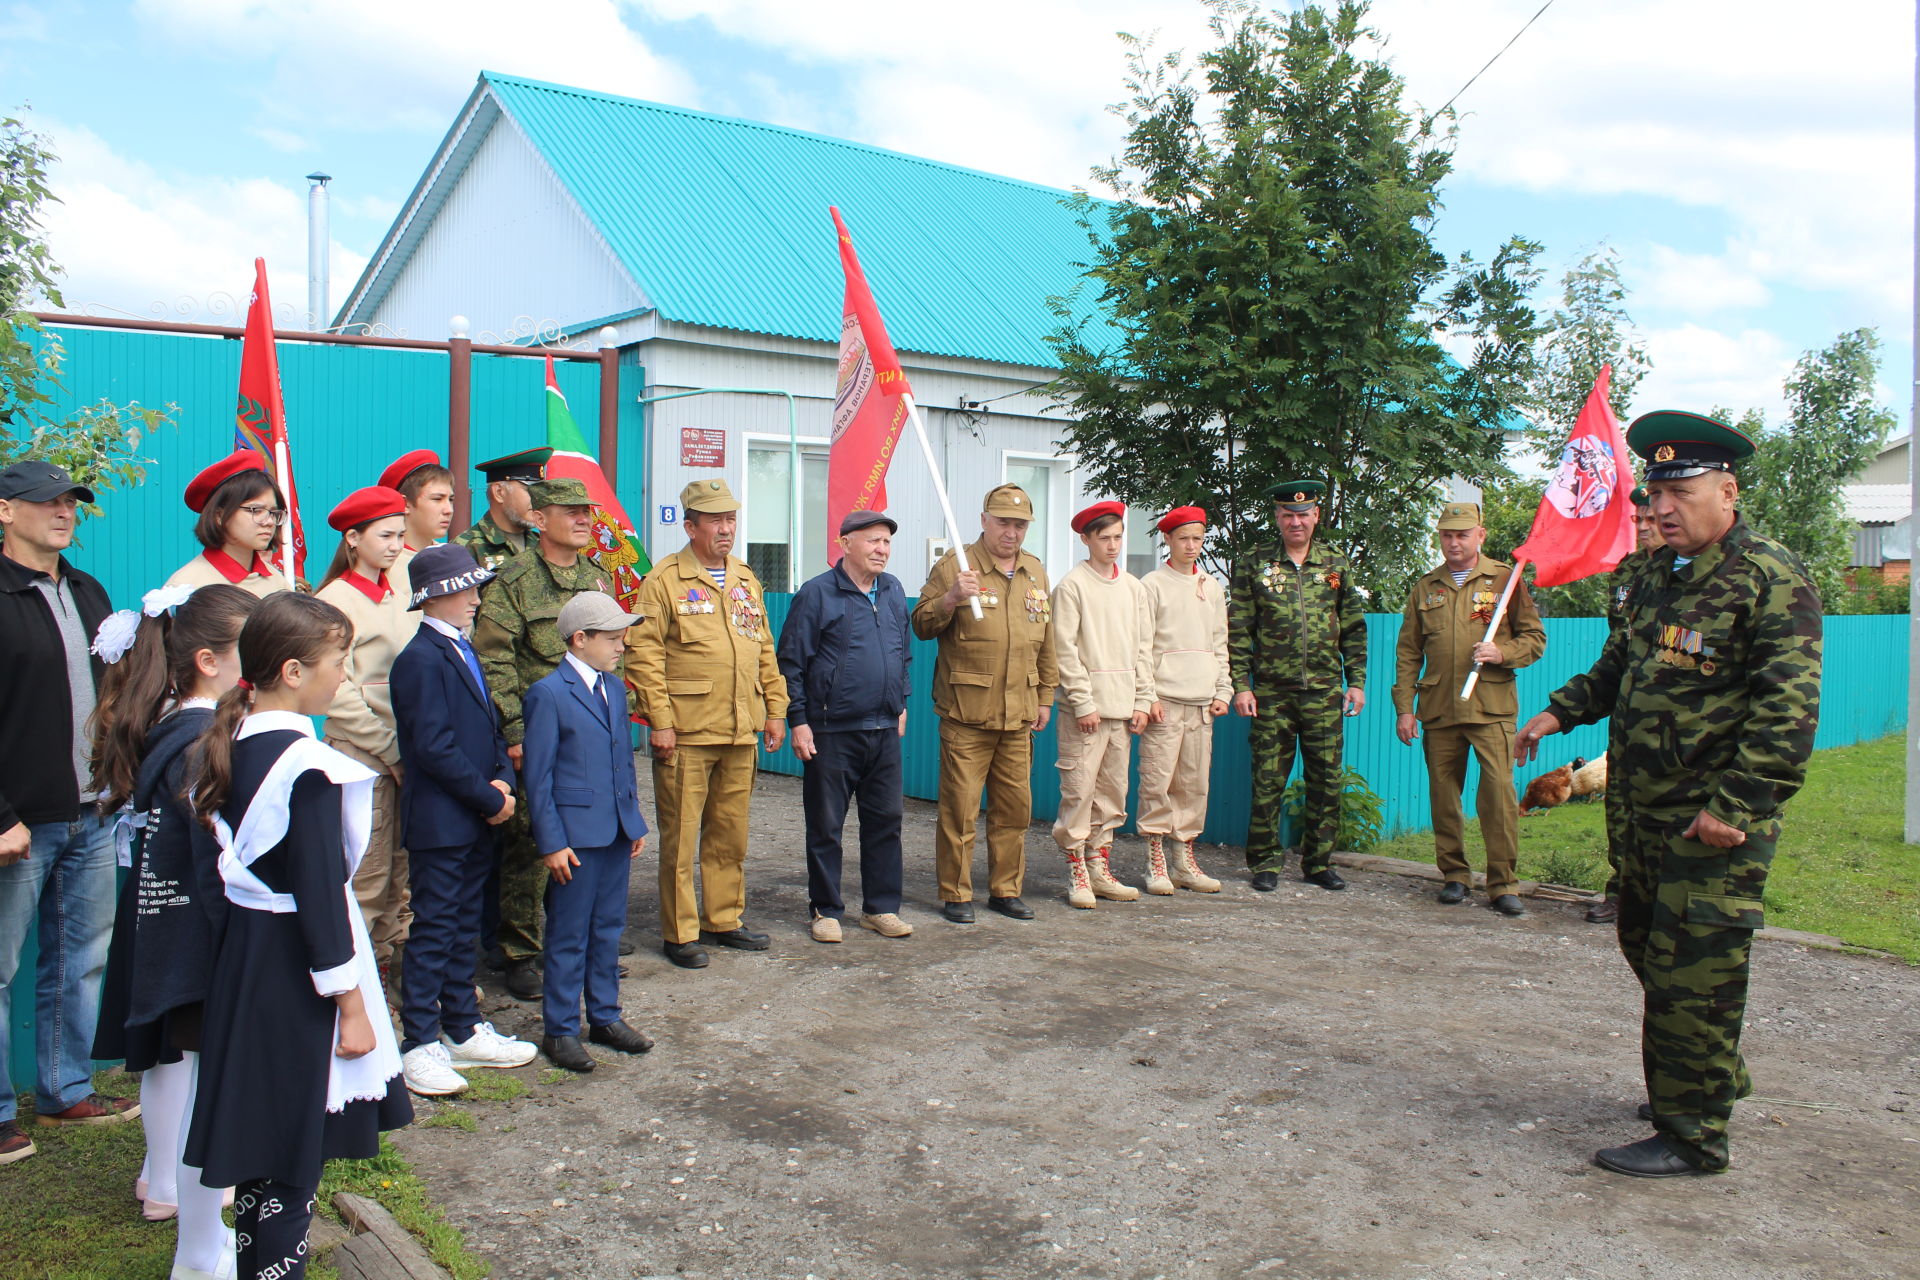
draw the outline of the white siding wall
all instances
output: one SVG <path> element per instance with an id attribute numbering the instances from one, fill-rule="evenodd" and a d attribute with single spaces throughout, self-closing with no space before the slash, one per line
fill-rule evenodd
<path id="1" fill-rule="evenodd" d="M 576 323 L 642 307 L 643 296 L 543 160 L 509 117 L 496 114 L 489 131 L 371 319 L 397 333 L 433 339 L 445 337 L 450 316 L 468 316 L 475 342 L 506 342 L 542 323 Z"/>

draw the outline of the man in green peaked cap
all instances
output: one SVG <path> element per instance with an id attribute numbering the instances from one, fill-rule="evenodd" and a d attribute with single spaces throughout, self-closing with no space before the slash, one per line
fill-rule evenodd
<path id="1" fill-rule="evenodd" d="M 1545 735 L 1609 717 L 1609 784 L 1626 806 L 1616 926 L 1622 951 L 1643 988 L 1642 1057 L 1653 1136 L 1595 1153 L 1597 1165 L 1633 1177 L 1668 1177 L 1717 1172 L 1728 1166 L 1728 1126 L 1734 1103 L 1753 1088 L 1740 1048 L 1753 934 L 1764 924 L 1763 894 L 1785 803 L 1802 785 L 1817 726 L 1822 654 L 1821 603 L 1796 556 L 1750 529 L 1740 517 L 1735 468 L 1755 447 L 1743 433 L 1699 414 L 1667 411 L 1643 415 L 1628 429 L 1627 443 L 1644 459 L 1650 508 L 1664 542 L 1630 581 L 1620 620 L 1591 670 L 1568 681 L 1518 736 L 1518 758 L 1525 762 Z"/>
<path id="2" fill-rule="evenodd" d="M 486 477 L 487 511 L 475 524 L 452 540 L 468 548 L 483 568 L 495 571 L 526 549 L 528 536 L 534 529 L 529 487 L 544 477 L 544 468 L 553 451 L 549 446 L 524 450 L 476 464 L 475 468 Z"/>

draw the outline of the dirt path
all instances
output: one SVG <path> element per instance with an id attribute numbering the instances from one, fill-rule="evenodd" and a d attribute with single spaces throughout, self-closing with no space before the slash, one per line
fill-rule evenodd
<path id="1" fill-rule="evenodd" d="M 909 802 L 907 940 L 890 941 L 854 927 L 839 947 L 807 939 L 798 782 L 764 775 L 756 798 L 748 922 L 774 933 L 770 954 L 717 953 L 709 970 L 685 973 L 657 955 L 651 858 L 636 865 L 627 1012 L 660 1046 L 639 1061 L 600 1051 L 595 1073 L 553 1085 L 528 1067 L 529 1097 L 471 1106 L 479 1131 L 414 1126 L 397 1141 L 498 1278 L 974 1277 L 1615 1278 L 1920 1277 L 1920 969 L 1768 942 L 1758 943 L 1747 1046 L 1761 1095 L 1737 1109 L 1733 1173 L 1713 1178 L 1644 1183 L 1603 1173 L 1587 1163 L 1594 1148 L 1641 1137 L 1636 992 L 1606 930 L 1553 903 L 1514 923 L 1475 905 L 1441 908 L 1419 881 L 1357 872 L 1338 896 L 1287 880 L 1274 896 L 1251 891 L 1234 848 L 1201 850 L 1226 891 L 1073 911 L 1064 904 L 1064 867 L 1043 827 L 1030 832 L 1028 898 L 1040 917 L 1025 925 L 985 912 L 972 928 L 937 919 L 931 886 L 932 807 Z M 501 1029 L 538 1037 L 534 1009 L 489 1001 Z M 1136 884 L 1145 854 L 1129 839 L 1115 859 Z"/>

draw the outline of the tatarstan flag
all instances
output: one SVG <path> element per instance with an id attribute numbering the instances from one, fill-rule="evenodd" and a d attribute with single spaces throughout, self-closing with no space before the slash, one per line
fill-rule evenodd
<path id="1" fill-rule="evenodd" d="M 555 378 L 553 358 L 546 357 L 547 443 L 554 451 L 546 465 L 545 474 L 548 479 L 570 478 L 582 481 L 595 505 L 594 545 L 586 551 L 612 582 L 611 593 L 629 613 L 636 612 L 641 581 L 652 565 L 631 522 L 596 458 L 589 452 L 586 439 L 577 426 Z"/>

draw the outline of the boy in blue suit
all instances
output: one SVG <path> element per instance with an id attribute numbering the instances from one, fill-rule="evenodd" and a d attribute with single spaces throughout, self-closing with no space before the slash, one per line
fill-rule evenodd
<path id="1" fill-rule="evenodd" d="M 480 1019 L 474 984 L 473 960 L 486 879 L 494 858 L 494 831 L 514 813 L 513 773 L 497 712 L 467 637 L 479 602 L 479 586 L 493 577 L 462 545 L 425 547 L 409 564 L 410 608 L 423 614 L 422 625 L 395 660 L 390 679 L 401 764 L 400 812 L 404 847 L 416 852 L 408 870 L 415 919 L 402 964 L 402 1060 L 406 1084 L 413 1092 L 432 1096 L 458 1092 L 467 1087 L 460 1068 L 522 1066 L 536 1055 L 534 1045 L 502 1035 Z"/>
<path id="2" fill-rule="evenodd" d="M 628 1053 L 645 1053 L 653 1042 L 622 1019 L 619 1001 L 618 947 L 626 919 L 631 860 L 642 853 L 648 828 L 639 810 L 625 687 L 616 674 L 624 656 L 626 630 L 640 621 L 601 591 L 574 595 L 562 608 L 555 626 L 568 651 L 556 670 L 530 687 L 523 700 L 523 779 L 533 837 L 552 878 L 546 892 L 545 980 L 542 1049 L 557 1066 L 583 1073 L 596 1065 L 580 1043 L 581 1000 L 584 989 L 589 1040 Z"/>

